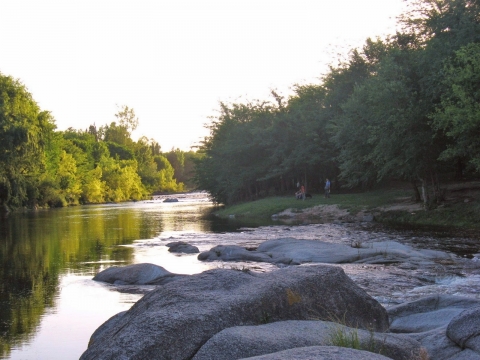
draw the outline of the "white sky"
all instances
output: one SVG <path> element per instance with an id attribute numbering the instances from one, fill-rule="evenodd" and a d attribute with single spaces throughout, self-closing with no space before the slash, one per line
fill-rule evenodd
<path id="1" fill-rule="evenodd" d="M 328 64 L 337 62 L 338 54 L 363 44 L 366 38 L 394 34 L 396 18 L 405 7 L 403 0 L 155 0 L 0 0 L 0 72 L 21 80 L 43 110 L 51 110 L 60 131 L 68 128 L 85 129 L 94 122 L 98 127 L 115 120 L 117 104 L 133 107 L 140 121 L 134 139 L 144 135 L 159 142 L 164 152 L 176 147 L 187 150 L 207 134 L 204 124 L 209 122 L 208 116 L 216 115 L 219 101 L 245 101 L 253 99 L 268 99 L 270 89 L 276 89 L 288 97 L 292 84 L 318 83 Z"/>

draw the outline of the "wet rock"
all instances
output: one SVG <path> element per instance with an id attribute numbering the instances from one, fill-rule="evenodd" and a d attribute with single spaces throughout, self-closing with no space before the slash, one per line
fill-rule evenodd
<path id="1" fill-rule="evenodd" d="M 315 265 L 283 268 L 269 273 L 256 273 L 222 269 L 209 270 L 203 273 L 189 276 L 158 288 L 147 294 L 122 316 L 115 319 L 113 326 L 107 321 L 103 326 L 106 330 L 99 329 L 97 338 L 91 340 L 89 347 L 80 359 L 117 359 L 121 358 L 142 359 L 190 359 L 207 340 L 220 331 L 230 327 L 248 325 L 257 325 L 270 321 L 310 319 L 314 316 L 319 319 L 329 320 L 337 318 L 352 326 L 362 328 L 372 328 L 376 331 L 385 331 L 388 327 L 388 320 L 386 310 L 359 287 L 338 267 Z"/>
<path id="2" fill-rule="evenodd" d="M 160 266 L 148 263 L 142 263 L 140 264 L 134 264 L 122 267 L 111 267 L 104 270 L 96 275 L 92 280 L 105 282 L 117 285 L 157 285 L 164 284 L 185 276 L 172 273 Z"/>
<path id="3" fill-rule="evenodd" d="M 477 307 L 465 310 L 452 319 L 448 325 L 446 333 L 448 337 L 462 348 L 468 348 L 480 354 L 480 307 Z"/>
<path id="4" fill-rule="evenodd" d="M 180 201 L 176 198 L 167 198 L 162 202 L 169 203 L 179 202 Z"/>
<path id="5" fill-rule="evenodd" d="M 313 359 L 324 360 L 343 360 L 347 359 L 364 360 L 388 360 L 389 358 L 382 355 L 376 354 L 370 352 L 342 347 L 326 346 L 314 346 L 310 347 L 305 347 L 286 350 L 275 353 L 248 358 L 248 360 L 289 360 L 293 359 L 298 360 L 309 360 Z"/>
<path id="6" fill-rule="evenodd" d="M 179 241 L 175 242 L 172 242 L 165 245 L 170 249 L 167 251 L 174 253 L 185 253 L 190 254 L 195 253 L 199 253 L 199 251 L 198 247 L 192 245 L 185 242 Z"/>
<path id="7" fill-rule="evenodd" d="M 397 360 L 411 360 L 415 355 L 420 353 L 420 343 L 404 335 L 396 334 L 375 333 L 366 330 L 350 328 L 337 323 L 320 321 L 280 321 L 269 324 L 256 326 L 239 326 L 223 330 L 208 340 L 194 356 L 193 360 L 216 360 L 244 358 L 277 352 L 288 349 L 311 346 L 334 346 L 332 339 L 337 335 L 350 339 L 354 337 L 358 338 L 360 348 L 366 350 L 384 355 Z"/>

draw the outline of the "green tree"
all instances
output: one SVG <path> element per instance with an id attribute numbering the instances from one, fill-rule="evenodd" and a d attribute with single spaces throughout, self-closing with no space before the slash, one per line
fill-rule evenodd
<path id="1" fill-rule="evenodd" d="M 88 172 L 84 178 L 84 182 L 82 188 L 82 201 L 85 203 L 101 203 L 105 201 L 106 189 L 106 182 L 102 180 L 102 170 L 99 165 L 96 168 Z"/>
<path id="2" fill-rule="evenodd" d="M 130 200 L 140 200 L 146 196 L 147 192 L 142 183 L 140 177 L 137 172 L 137 162 L 134 160 L 118 160 L 111 158 L 103 158 L 99 165 L 102 170 L 102 179 L 105 183 L 105 200 L 108 201 L 120 202 Z"/>
<path id="3" fill-rule="evenodd" d="M 168 160 L 174 169 L 174 173 L 175 179 L 180 182 L 184 182 L 185 178 L 184 175 L 185 157 L 185 153 L 179 149 L 171 148 L 173 149 L 169 152 L 164 154 L 164 155 Z"/>
<path id="4" fill-rule="evenodd" d="M 154 158 L 155 163 L 157 164 L 158 176 L 158 187 L 157 191 L 164 192 L 176 192 L 183 191 L 183 183 L 177 183 L 174 177 L 174 169 L 166 157 L 162 155 L 156 155 Z"/>
<path id="5" fill-rule="evenodd" d="M 77 175 L 77 169 L 76 162 L 72 155 L 64 151 L 63 152 L 60 158 L 60 162 L 57 175 L 57 180 L 59 184 L 60 192 L 67 204 L 72 205 L 76 205 L 79 203 L 79 199 L 81 195 L 81 183 Z"/>
<path id="6" fill-rule="evenodd" d="M 445 76 L 443 83 L 445 87 L 441 102 L 432 117 L 435 128 L 444 132 L 451 141 L 441 155 L 441 159 L 450 160 L 454 159 L 468 161 L 475 171 L 480 172 L 480 143 L 479 139 L 480 129 L 480 43 L 472 43 L 457 51 L 454 57 L 446 63 L 444 72 Z"/>
<path id="7" fill-rule="evenodd" d="M 44 149 L 46 137 L 55 129 L 54 121 L 49 112 L 41 110 L 23 84 L 13 78 L 0 73 L 0 165 L 0 204 L 4 207 L 17 207 L 27 205 L 35 205 L 38 194 L 38 179 L 45 167 Z"/>

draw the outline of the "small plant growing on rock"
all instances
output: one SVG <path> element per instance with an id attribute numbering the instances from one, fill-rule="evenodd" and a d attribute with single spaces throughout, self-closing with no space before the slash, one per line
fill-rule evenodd
<path id="1" fill-rule="evenodd" d="M 332 332 L 329 334 L 330 338 L 331 344 L 335 346 L 342 347 L 350 348 L 360 350 L 361 346 L 360 341 L 358 335 L 358 331 L 355 329 L 349 330 L 349 331 L 342 327 L 338 326 L 332 328 Z"/>
<path id="2" fill-rule="evenodd" d="M 267 324 L 271 322 L 272 318 L 270 314 L 264 311 L 262 314 L 262 316 L 260 320 L 260 323 L 263 324 Z"/>

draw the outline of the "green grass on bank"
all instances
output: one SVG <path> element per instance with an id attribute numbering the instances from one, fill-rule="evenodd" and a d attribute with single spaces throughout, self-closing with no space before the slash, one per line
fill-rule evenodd
<path id="1" fill-rule="evenodd" d="M 227 217 L 230 215 L 235 215 L 235 217 L 258 218 L 270 218 L 271 216 L 289 208 L 299 210 L 312 207 L 319 205 L 336 205 L 343 209 L 347 209 L 352 213 L 356 213 L 363 209 L 371 209 L 401 201 L 412 196 L 412 193 L 407 190 L 399 189 L 387 190 L 366 192 L 362 193 L 336 194 L 332 193 L 330 198 L 326 199 L 322 194 L 313 194 L 313 199 L 301 200 L 296 200 L 294 196 L 270 197 L 258 200 L 234 205 L 226 207 L 217 211 L 216 214 L 221 217 Z"/>
<path id="2" fill-rule="evenodd" d="M 412 211 L 383 211 L 379 208 L 396 204 L 413 204 L 413 192 L 406 188 L 402 189 L 378 190 L 361 193 L 350 193 L 338 194 L 332 193 L 330 199 L 325 199 L 322 194 L 313 194 L 313 199 L 303 200 L 295 200 L 294 196 L 282 197 L 271 197 L 230 206 L 220 209 L 215 214 L 221 217 L 227 217 L 234 214 L 237 219 L 269 219 L 273 215 L 287 209 L 301 211 L 307 208 L 324 205 L 336 205 L 340 208 L 348 210 L 351 214 L 355 214 L 362 210 L 374 212 L 376 221 L 392 225 L 411 226 L 430 226 L 450 228 L 459 228 L 463 230 L 472 229 L 476 230 L 480 229 L 480 198 L 475 198 L 468 202 L 461 200 L 454 200 L 448 201 L 429 211 L 422 210 Z"/>
<path id="3" fill-rule="evenodd" d="M 418 211 L 414 212 L 400 211 L 396 211 L 384 212 L 376 217 L 377 221 L 393 225 L 410 225 L 444 227 L 450 228 L 454 227 L 464 230 L 473 229 L 477 230 L 480 229 L 480 200 L 475 202 L 463 203 L 459 202 L 443 204 L 433 210 L 427 211 Z"/>

